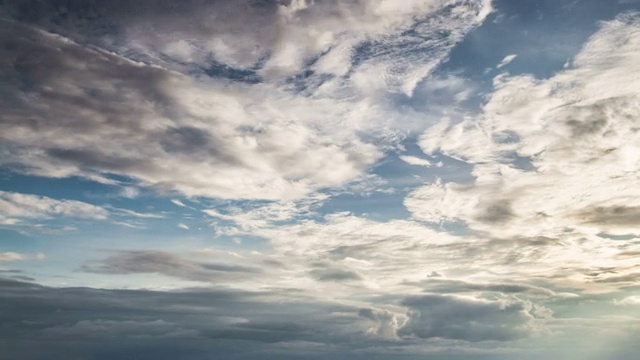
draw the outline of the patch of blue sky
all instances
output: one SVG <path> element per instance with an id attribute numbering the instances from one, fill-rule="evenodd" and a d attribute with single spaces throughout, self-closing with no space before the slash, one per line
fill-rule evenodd
<path id="1" fill-rule="evenodd" d="M 312 95 L 319 87 L 335 77 L 334 75 L 322 73 L 317 73 L 311 69 L 307 69 L 289 77 L 285 81 L 284 88 L 287 90 L 300 95 L 308 96 Z"/>
<path id="2" fill-rule="evenodd" d="M 439 67 L 438 71 L 446 73 L 454 73 L 477 82 L 489 82 L 498 72 L 507 71 L 512 74 L 531 74 L 538 78 L 545 79 L 560 71 L 579 51 L 588 38 L 598 30 L 601 21 L 612 19 L 621 12 L 637 8 L 637 4 L 627 1 L 579 0 L 572 1 L 537 0 L 495 0 L 494 5 L 495 10 L 482 25 L 467 35 L 464 40 L 453 49 L 448 60 Z M 517 54 L 516 59 L 501 69 L 495 68 L 507 55 Z"/>
<path id="3" fill-rule="evenodd" d="M 233 81 L 248 83 L 253 84 L 262 82 L 262 77 L 257 73 L 258 68 L 245 69 L 232 67 L 211 59 L 207 67 L 200 69 L 209 77 L 221 78 Z"/>
<path id="4" fill-rule="evenodd" d="M 627 241 L 636 239 L 640 239 L 640 234 L 624 234 L 620 235 L 604 233 L 603 231 L 603 233 L 599 233 L 596 235 L 602 238 L 620 241 Z"/>
<path id="5" fill-rule="evenodd" d="M 33 251 L 36 246 L 36 241 L 32 237 L 25 233 L 6 228 L 0 228 L 0 253 L 7 252 L 12 252 L 21 253 Z"/>
<path id="6" fill-rule="evenodd" d="M 5 170 L 0 172 L 0 190 L 45 196 L 57 199 L 69 199 L 90 202 L 92 198 L 103 197 L 120 197 L 121 187 L 96 182 L 80 177 L 54 178 L 48 178 L 36 176 L 25 175 Z"/>
<path id="7" fill-rule="evenodd" d="M 415 65 L 414 62 L 429 61 L 433 58 L 424 55 L 441 46 L 443 42 L 450 42 L 451 32 L 445 29 L 438 31 L 433 31 L 433 23 L 442 18 L 448 18 L 455 9 L 457 4 L 453 4 L 422 18 L 419 18 L 408 28 L 392 37 L 375 40 L 366 41 L 357 46 L 354 50 L 353 63 L 353 68 L 372 59 L 386 58 L 393 59 L 399 64 Z"/>
<path id="8" fill-rule="evenodd" d="M 410 192 L 421 186 L 434 182 L 439 179 L 444 182 L 452 182 L 463 183 L 472 181 L 471 170 L 471 165 L 439 153 L 429 156 L 425 155 L 417 145 L 417 138 L 408 138 L 403 143 L 404 152 L 390 154 L 380 163 L 372 169 L 371 173 L 386 181 L 383 187 L 391 191 L 377 191 L 363 194 L 343 193 L 332 197 L 325 201 L 318 211 L 325 214 L 337 212 L 347 212 L 376 221 L 387 221 L 401 219 L 407 219 L 412 216 L 403 204 L 404 200 Z M 412 165 L 402 160 L 401 156 L 411 156 L 425 160 L 432 164 L 431 166 Z"/>
<path id="9" fill-rule="evenodd" d="M 216 249 L 246 251 L 256 251 L 260 252 L 269 250 L 269 240 L 261 237 L 247 234 L 237 234 L 235 235 L 221 235 L 216 237 Z"/>
<path id="10" fill-rule="evenodd" d="M 73 200 L 86 202 L 94 205 L 132 210 L 144 214 L 161 216 L 163 212 L 174 212 L 178 210 L 189 212 L 194 210 L 185 207 L 178 208 L 167 200 L 171 195 L 160 193 L 156 190 L 139 186 L 135 179 L 111 174 L 104 176 L 118 184 L 107 184 L 80 177 L 50 178 L 20 174 L 8 171 L 0 171 L 0 190 L 48 197 L 60 200 Z"/>

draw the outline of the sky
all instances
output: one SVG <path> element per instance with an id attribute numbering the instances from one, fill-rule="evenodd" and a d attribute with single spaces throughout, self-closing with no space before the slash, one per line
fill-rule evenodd
<path id="1" fill-rule="evenodd" d="M 1 0 L 0 13 L 0 359 L 357 359 L 442 360 L 537 359 L 624 360 L 637 358 L 640 320 L 640 0 Z"/>

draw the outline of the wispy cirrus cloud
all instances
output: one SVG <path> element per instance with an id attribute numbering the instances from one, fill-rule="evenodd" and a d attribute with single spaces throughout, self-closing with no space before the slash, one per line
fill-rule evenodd
<path id="1" fill-rule="evenodd" d="M 43 196 L 12 192 L 0 191 L 0 223 L 7 225 L 14 225 L 28 219 L 44 219 L 58 217 L 85 219 L 102 220 L 106 219 L 108 215 L 108 211 L 104 208 L 80 201 L 70 200 L 59 200 Z"/>

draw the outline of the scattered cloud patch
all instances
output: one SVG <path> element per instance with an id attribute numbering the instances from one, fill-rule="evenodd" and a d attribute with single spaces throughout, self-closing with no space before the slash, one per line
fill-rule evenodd
<path id="1" fill-rule="evenodd" d="M 18 224 L 27 219 L 44 219 L 58 217 L 65 217 L 82 219 L 105 220 L 108 216 L 108 211 L 101 207 L 87 203 L 73 200 L 59 200 L 43 196 L 12 192 L 0 191 L 0 224 L 11 225 Z"/>
<path id="2" fill-rule="evenodd" d="M 412 156 L 400 156 L 400 159 L 408 164 L 416 166 L 432 167 L 432 163 L 429 160 Z"/>
<path id="3" fill-rule="evenodd" d="M 0 254 L 0 263 L 11 262 L 26 260 L 32 259 L 37 260 L 44 260 L 46 257 L 46 255 L 42 253 L 32 254 L 27 254 L 12 252 L 5 252 Z"/>
<path id="4" fill-rule="evenodd" d="M 502 61 L 495 67 L 499 69 L 509 64 L 514 60 L 517 58 L 517 54 L 512 54 L 504 57 Z"/>

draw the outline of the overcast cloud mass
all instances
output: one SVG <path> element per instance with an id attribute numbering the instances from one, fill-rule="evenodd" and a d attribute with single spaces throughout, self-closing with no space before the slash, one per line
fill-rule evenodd
<path id="1" fill-rule="evenodd" d="M 640 2 L 636 0 L 85 0 L 0 0 L 0 359 L 431 359 L 435 360 L 508 359 L 626 360 L 638 358 L 640 329 Z"/>

